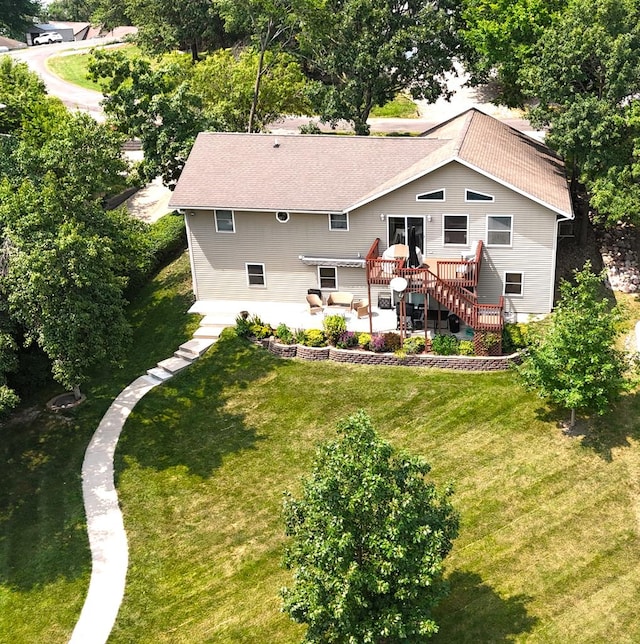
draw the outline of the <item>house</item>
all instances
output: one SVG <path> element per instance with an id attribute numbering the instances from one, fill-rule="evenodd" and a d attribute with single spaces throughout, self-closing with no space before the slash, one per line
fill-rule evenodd
<path id="1" fill-rule="evenodd" d="M 389 291 L 392 277 L 406 277 L 409 303 L 453 312 L 475 330 L 500 330 L 504 319 L 513 320 L 550 312 L 553 304 L 558 224 L 574 218 L 563 162 L 543 144 L 473 108 L 416 137 L 370 137 L 220 133 L 199 134 L 169 204 L 185 213 L 194 289 L 197 300 L 304 302 L 309 288 L 319 289 L 325 297 L 333 291 L 349 291 L 372 302 Z M 414 234 L 421 265 L 410 268 L 407 256 L 395 256 L 393 248 L 406 248 L 410 233 Z"/>

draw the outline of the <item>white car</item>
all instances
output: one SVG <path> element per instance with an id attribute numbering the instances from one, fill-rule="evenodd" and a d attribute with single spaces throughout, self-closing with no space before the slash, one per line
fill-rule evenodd
<path id="1" fill-rule="evenodd" d="M 50 44 L 56 42 L 62 42 L 63 40 L 62 36 L 56 32 L 46 32 L 41 34 L 33 39 L 33 45 Z"/>

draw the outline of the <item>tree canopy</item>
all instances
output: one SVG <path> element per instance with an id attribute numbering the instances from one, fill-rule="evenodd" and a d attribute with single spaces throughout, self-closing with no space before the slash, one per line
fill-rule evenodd
<path id="1" fill-rule="evenodd" d="M 107 97 L 103 105 L 110 121 L 120 131 L 140 138 L 144 152 L 144 160 L 140 168 L 141 175 L 146 181 L 161 175 L 166 186 L 175 186 L 196 136 L 201 130 L 246 131 L 251 116 L 255 127 L 264 128 L 283 114 L 299 112 L 308 108 L 304 94 L 304 79 L 297 64 L 285 54 L 266 54 L 267 70 L 263 77 L 260 98 L 254 105 L 253 98 L 258 55 L 249 51 L 236 54 L 229 50 L 220 50 L 193 65 L 187 55 L 175 53 L 166 55 L 155 61 L 142 57 L 132 60 L 118 52 L 96 52 L 88 67 L 92 77 L 101 82 Z"/>
<path id="2" fill-rule="evenodd" d="M 640 174 L 638 155 L 640 139 L 638 98 L 634 88 L 640 87 L 640 8 L 635 0 L 571 0 L 566 10 L 542 36 L 528 72 L 531 93 L 540 103 L 530 112 L 534 124 L 550 126 L 547 142 L 575 166 L 577 175 L 585 184 L 602 218 L 613 224 L 620 220 L 640 221 L 640 192 L 637 185 Z"/>
<path id="3" fill-rule="evenodd" d="M 368 416 L 362 411 L 339 423 L 340 438 L 319 447 L 311 476 L 303 481 L 302 494 L 298 500 L 286 493 L 284 508 L 287 535 L 291 538 L 286 550 L 285 565 L 294 570 L 294 585 L 283 590 L 284 609 L 295 621 L 307 624 L 306 642 L 421 642 L 438 630 L 431 611 L 444 593 L 443 560 L 449 552 L 458 530 L 458 517 L 449 500 L 451 489 L 440 491 L 425 479 L 431 468 L 423 458 L 397 452 L 390 444 L 378 437 Z"/>
<path id="4" fill-rule="evenodd" d="M 444 74 L 454 71 L 453 59 L 459 46 L 456 28 L 458 17 L 458 3 L 453 0 L 426 3 L 418 0 L 323 0 L 306 4 L 299 9 L 300 17 L 297 39 L 297 53 L 308 76 L 315 81 L 314 106 L 323 119 L 330 122 L 343 118 L 351 121 L 357 134 L 369 134 L 367 119 L 372 107 L 390 102 L 400 90 L 408 90 L 414 98 L 434 102 L 440 97 L 449 95 Z"/>
<path id="5" fill-rule="evenodd" d="M 525 100 L 526 80 L 522 75 L 535 51 L 537 42 L 567 4 L 567 0 L 462 0 L 464 25 L 461 29 L 461 37 L 466 46 L 463 54 L 467 70 L 471 75 L 474 83 L 484 83 L 490 80 L 497 81 L 499 89 L 498 101 L 511 107 L 521 107 Z"/>
<path id="6" fill-rule="evenodd" d="M 25 33 L 33 22 L 34 17 L 38 16 L 41 10 L 41 4 L 36 0 L 0 0 L 0 35 L 8 36 L 23 41 Z"/>
<path id="7" fill-rule="evenodd" d="M 6 390 L 6 374 L 16 365 L 14 356 L 18 338 L 37 345 L 50 357 L 54 379 L 78 393 L 91 368 L 104 359 L 118 361 L 131 334 L 124 315 L 124 292 L 129 276 L 150 262 L 149 244 L 144 234 L 145 225 L 121 211 L 106 212 L 101 205 L 104 197 L 120 190 L 128 167 L 121 154 L 122 136 L 106 125 L 97 123 L 85 114 L 69 114 L 59 101 L 48 100 L 36 76 L 17 63 L 1 60 L 0 65 L 0 101 L 8 90 L 28 98 L 2 125 L 10 134 L 0 138 L 2 157 L 0 164 L 0 404 L 0 409 L 15 404 L 15 396 Z M 28 97 L 31 90 L 41 100 L 32 102 Z"/>
<path id="8" fill-rule="evenodd" d="M 604 414 L 627 386 L 628 382 L 625 375 L 628 367 L 624 354 L 615 348 L 615 340 L 620 335 L 619 321 L 621 312 L 617 307 L 613 307 L 603 293 L 603 275 L 594 274 L 588 261 L 582 270 L 574 272 L 574 283 L 564 280 L 560 286 L 560 299 L 552 316 L 549 327 L 531 346 L 519 370 L 525 384 L 539 392 L 540 396 L 554 404 L 571 410 L 571 427 L 575 422 L 576 412 Z"/>

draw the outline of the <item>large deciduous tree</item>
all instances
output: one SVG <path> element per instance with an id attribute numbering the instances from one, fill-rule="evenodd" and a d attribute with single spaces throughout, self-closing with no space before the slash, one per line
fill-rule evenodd
<path id="1" fill-rule="evenodd" d="M 260 62 L 260 55 L 249 49 L 237 54 L 230 50 L 220 50 L 212 54 L 194 68 L 190 86 L 193 93 L 200 97 L 208 121 L 221 129 L 233 131 L 242 131 L 250 128 L 255 131 L 262 131 L 284 114 L 311 114 L 311 108 L 306 93 L 306 80 L 299 66 L 291 56 L 283 53 L 265 52 L 258 101 L 255 92 L 255 81 Z"/>
<path id="2" fill-rule="evenodd" d="M 330 122 L 345 119 L 351 121 L 357 134 L 369 134 L 367 119 L 372 108 L 392 100 L 399 91 L 408 90 L 414 98 L 434 102 L 440 97 L 449 95 L 445 74 L 454 71 L 453 58 L 459 46 L 456 30 L 458 15 L 458 2 L 451 0 L 424 2 L 420 0 L 316 0 L 300 7 L 297 43 L 304 69 L 317 84 L 314 99 L 315 106 L 323 119 Z"/>
<path id="3" fill-rule="evenodd" d="M 20 40 L 24 40 L 24 34 L 33 23 L 33 19 L 38 16 L 41 10 L 40 3 L 36 0 L 0 0 L 0 35 L 12 37 Z"/>
<path id="4" fill-rule="evenodd" d="M 568 0 L 462 0 L 464 25 L 461 30 L 461 38 L 467 46 L 463 52 L 466 66 L 474 83 L 484 83 L 490 80 L 497 81 L 499 91 L 496 100 L 511 107 L 521 107 L 525 100 L 524 90 L 526 83 L 522 75 L 536 49 L 537 42 L 547 28 L 567 5 Z"/>
<path id="5" fill-rule="evenodd" d="M 225 21 L 228 30 L 249 34 L 253 46 L 257 53 L 257 62 L 254 79 L 251 106 L 246 128 L 248 132 L 256 132 L 255 123 L 263 79 L 270 69 L 270 61 L 277 60 L 276 56 L 272 56 L 270 60 L 267 55 L 269 51 L 273 54 L 280 52 L 290 44 L 296 32 L 297 20 L 291 0 L 247 0 L 241 3 L 234 0 L 216 0 L 216 4 Z"/>
<path id="6" fill-rule="evenodd" d="M 378 437 L 367 415 L 362 411 L 339 423 L 340 438 L 321 447 L 318 451 L 311 476 L 304 481 L 301 497 L 297 500 L 287 493 L 284 508 L 287 535 L 292 538 L 286 550 L 285 565 L 294 570 L 294 585 L 283 590 L 284 608 L 295 621 L 307 624 L 306 642 L 421 642 L 438 630 L 431 611 L 444 593 L 443 560 L 449 552 L 458 530 L 458 516 L 449 502 L 450 490 L 440 491 L 425 478 L 431 469 L 423 458 L 396 452 L 391 445 Z"/>
<path id="7" fill-rule="evenodd" d="M 14 61 L 10 56 L 0 56 L 0 101 L 5 107 L 0 110 L 0 134 L 14 134 L 19 132 L 25 122 L 30 121 L 36 111 L 45 103 L 51 101 L 59 103 L 58 99 L 52 99 L 46 95 L 46 89 L 44 83 L 37 75 L 30 71 L 26 63 Z"/>
<path id="8" fill-rule="evenodd" d="M 573 165 L 577 176 L 585 185 L 601 217 L 613 225 L 619 220 L 640 221 L 640 191 L 637 186 L 640 175 L 640 112 L 637 89 L 640 85 L 640 6 L 636 0 L 570 0 L 567 9 L 545 32 L 538 44 L 536 53 L 527 72 L 530 93 L 540 104 L 529 113 L 533 124 L 551 127 L 546 140 Z"/>
<path id="9" fill-rule="evenodd" d="M 145 180 L 162 175 L 164 183 L 171 188 L 175 186 L 196 136 L 201 130 L 230 131 L 244 131 L 251 118 L 255 127 L 263 128 L 284 114 L 309 110 L 304 91 L 305 80 L 296 62 L 284 54 L 265 54 L 270 69 L 263 79 L 260 102 L 253 104 L 253 94 L 258 55 L 250 50 L 236 54 L 229 50 L 219 50 L 193 66 L 187 55 L 175 53 L 164 56 L 156 62 L 142 58 L 132 60 L 117 52 L 96 52 L 89 66 L 93 78 L 100 81 L 108 97 L 104 103 L 105 111 L 118 130 L 141 139 L 145 158 L 139 170 Z"/>
<path id="10" fill-rule="evenodd" d="M 80 386 L 86 379 L 91 368 L 105 359 L 117 362 L 122 356 L 131 334 L 124 312 L 126 303 L 123 294 L 129 272 L 146 250 L 140 223 L 115 213 L 105 213 L 96 202 L 67 188 L 51 172 L 36 183 L 26 178 L 17 190 L 6 179 L 0 187 L 0 230 L 7 246 L 4 273 L 0 281 L 2 293 L 8 304 L 10 316 L 22 325 L 28 342 L 36 342 L 51 359 L 54 378 L 80 396 Z"/>
<path id="11" fill-rule="evenodd" d="M 519 370 L 525 384 L 555 405 L 571 410 L 570 428 L 575 425 L 576 412 L 604 414 L 627 386 L 628 382 L 625 376 L 628 366 L 625 355 L 615 347 L 615 341 L 620 332 L 619 324 L 620 312 L 616 306 L 612 308 L 603 291 L 603 275 L 594 274 L 588 261 L 582 270 L 574 273 L 575 283 L 563 281 L 560 287 L 560 299 L 551 319 L 550 325 L 530 347 L 524 361 Z"/>
<path id="12" fill-rule="evenodd" d="M 144 157 L 139 169 L 142 179 L 147 181 L 161 175 L 166 186 L 173 188 L 181 172 L 189 152 L 198 133 L 207 128 L 201 101 L 189 88 L 189 80 L 192 74 L 192 66 L 187 55 L 175 53 L 165 56 L 156 64 L 146 58 L 129 59 L 120 52 L 103 52 L 97 51 L 88 65 L 92 77 L 101 83 L 107 97 L 103 103 L 110 122 L 121 132 L 141 139 Z"/>

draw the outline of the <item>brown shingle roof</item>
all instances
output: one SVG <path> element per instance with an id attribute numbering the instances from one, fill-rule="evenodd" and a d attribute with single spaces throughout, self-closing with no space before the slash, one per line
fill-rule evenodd
<path id="1" fill-rule="evenodd" d="M 432 171 L 450 161 L 457 160 L 527 195 L 561 213 L 572 214 L 562 162 L 546 147 L 491 117 L 472 109 L 434 128 L 417 138 L 221 133 L 202 133 L 198 136 L 170 202 L 172 208 L 213 208 L 323 212 L 337 212 L 350 210 Z"/>

